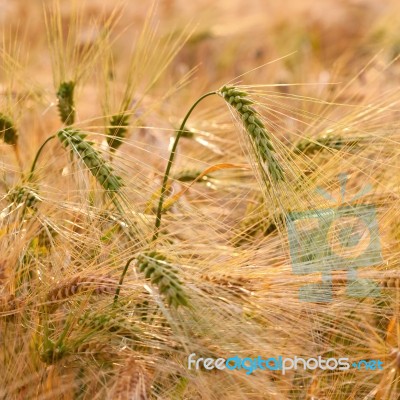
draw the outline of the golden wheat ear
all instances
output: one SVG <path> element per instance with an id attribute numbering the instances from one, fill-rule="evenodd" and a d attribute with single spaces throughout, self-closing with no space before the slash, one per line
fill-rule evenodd
<path id="1" fill-rule="evenodd" d="M 57 285 L 46 294 L 46 301 L 56 304 L 65 300 L 66 300 L 75 295 L 82 292 L 92 292 L 97 295 L 104 294 L 112 294 L 115 292 L 116 282 L 108 277 L 100 276 L 79 276 L 68 280 Z"/>
<path id="2" fill-rule="evenodd" d="M 118 370 L 118 377 L 112 392 L 112 398 L 116 400 L 148 400 L 146 378 L 146 374 L 144 368 L 140 364 L 140 363 L 133 358 L 129 358 Z"/>

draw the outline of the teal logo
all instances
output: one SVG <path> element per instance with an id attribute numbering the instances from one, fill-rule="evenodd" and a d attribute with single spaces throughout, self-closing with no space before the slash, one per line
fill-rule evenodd
<path id="1" fill-rule="evenodd" d="M 334 208 L 289 213 L 287 217 L 287 227 L 293 274 L 304 275 L 318 272 L 322 274 L 322 279 L 320 283 L 306 285 L 300 288 L 299 297 L 301 301 L 312 302 L 332 302 L 332 271 L 347 271 L 347 295 L 354 297 L 376 297 L 380 295 L 379 287 L 371 280 L 357 278 L 357 268 L 376 265 L 382 262 L 382 258 L 376 210 L 373 204 L 360 204 L 352 206 L 347 203 Z M 346 193 L 347 174 L 342 174 L 338 176 L 341 187 L 342 204 Z M 349 201 L 359 199 L 371 190 L 372 186 L 368 185 Z M 330 200 L 335 200 L 325 189 L 317 188 L 318 192 L 324 197 Z"/>

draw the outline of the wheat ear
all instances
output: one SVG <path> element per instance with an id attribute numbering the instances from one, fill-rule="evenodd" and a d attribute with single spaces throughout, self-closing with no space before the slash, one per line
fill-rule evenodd
<path id="1" fill-rule="evenodd" d="M 77 276 L 74 278 L 68 280 L 57 285 L 47 293 L 46 297 L 47 301 L 54 303 L 55 302 L 59 302 L 69 298 L 83 291 L 92 291 L 93 293 L 98 295 L 103 294 L 110 294 L 115 292 L 116 282 L 111 278 L 103 276 Z"/>
<path id="2" fill-rule="evenodd" d="M 18 139 L 18 133 L 14 123 L 9 117 L 2 113 L 0 113 L 0 138 L 2 138 L 5 143 L 13 146 L 13 150 L 18 164 L 21 170 L 22 170 L 23 163 L 21 157 L 19 150 Z"/>
<path id="3" fill-rule="evenodd" d="M 231 86 L 224 86 L 217 92 L 229 105 L 233 107 L 240 116 L 246 130 L 253 142 L 253 147 L 257 157 L 261 163 L 267 163 L 268 169 L 274 181 L 277 182 L 284 179 L 284 173 L 282 168 L 275 157 L 275 150 L 271 138 L 259 116 L 258 112 L 252 107 L 253 101 L 248 98 L 248 93 Z"/>
<path id="4" fill-rule="evenodd" d="M 93 340 L 81 342 L 75 342 L 64 344 L 61 339 L 56 343 L 47 338 L 45 341 L 43 348 L 40 354 L 40 360 L 48 365 L 54 364 L 66 356 L 77 355 L 81 356 L 88 355 L 97 357 L 102 356 L 108 357 L 113 352 L 110 345 L 97 340 Z"/>
<path id="5" fill-rule="evenodd" d="M 122 179 L 114 173 L 112 167 L 103 159 L 101 155 L 93 146 L 93 142 L 85 140 L 86 135 L 82 134 L 81 132 L 71 128 L 66 128 L 59 131 L 57 135 L 64 147 L 69 147 L 73 153 L 77 154 L 81 158 L 92 174 L 103 188 L 108 192 L 118 192 L 122 186 Z"/>
<path id="6" fill-rule="evenodd" d="M 385 274 L 381 280 L 380 283 L 383 288 L 398 289 L 400 289 L 400 273 L 396 273 L 396 271 L 393 275 L 393 273 Z"/>
<path id="7" fill-rule="evenodd" d="M 195 169 L 187 170 L 186 169 L 176 173 L 173 177 L 176 180 L 182 182 L 192 182 L 196 180 L 202 173 L 204 171 L 198 170 L 193 170 Z M 208 179 L 209 175 L 203 175 L 201 179 L 200 178 L 200 182 Z"/>
<path id="8" fill-rule="evenodd" d="M 70 125 L 74 123 L 75 119 L 74 93 L 75 84 L 72 80 L 68 82 L 62 82 L 59 86 L 57 93 L 58 104 L 58 108 L 61 120 L 67 125 Z"/>
<path id="9" fill-rule="evenodd" d="M 13 189 L 7 194 L 7 200 L 11 202 L 17 204 L 25 203 L 26 207 L 31 208 L 35 208 L 35 205 L 41 200 L 36 190 L 30 187 L 24 186 L 18 186 Z"/>
<path id="10" fill-rule="evenodd" d="M 116 400 L 147 400 L 146 379 L 143 367 L 141 367 L 131 356 L 125 363 L 118 371 L 118 378 L 113 389 L 112 398 Z"/>
<path id="11" fill-rule="evenodd" d="M 186 306 L 188 305 L 188 301 L 183 289 L 182 284 L 178 277 L 178 273 L 171 263 L 162 255 L 154 251 L 138 256 L 137 266 L 140 271 L 144 273 L 146 278 L 150 279 L 151 283 L 157 285 L 161 294 L 163 294 L 168 304 L 177 307 L 180 305 Z"/>
<path id="12" fill-rule="evenodd" d="M 6 144 L 14 145 L 17 143 L 17 139 L 18 137 L 16 129 L 13 123 L 10 118 L 5 115 L 1 113 L 0 114 L 0 136 Z"/>
<path id="13" fill-rule="evenodd" d="M 110 120 L 110 126 L 107 131 L 107 142 L 112 152 L 115 152 L 122 143 L 122 139 L 126 137 L 128 122 L 129 124 L 129 115 L 123 114 L 117 114 L 112 116 Z"/>
<path id="14" fill-rule="evenodd" d="M 316 138 L 317 139 L 305 138 L 298 142 L 294 149 L 294 153 L 299 154 L 311 155 L 317 152 L 327 148 L 336 150 L 340 150 L 346 146 L 355 146 L 360 142 L 360 138 L 352 138 L 348 139 L 340 135 L 329 134 L 325 134 Z"/>
<path id="15" fill-rule="evenodd" d="M 164 175 L 161 190 L 156 217 L 155 227 L 152 242 L 157 240 L 159 233 L 161 222 L 163 206 L 168 180 L 180 137 L 184 136 L 187 132 L 185 125 L 192 112 L 199 103 L 204 99 L 212 95 L 217 94 L 223 98 L 229 105 L 233 107 L 240 116 L 244 126 L 252 141 L 255 154 L 258 159 L 262 164 L 266 163 L 272 178 L 275 182 L 284 180 L 284 171 L 276 159 L 274 147 L 271 138 L 259 116 L 258 112 L 252 107 L 253 101 L 248 98 L 248 93 L 232 86 L 223 86 L 220 90 L 207 93 L 199 98 L 192 106 L 184 118 L 182 123 L 176 135 L 171 151 Z"/>
<path id="16" fill-rule="evenodd" d="M 78 320 L 78 325 L 82 328 L 88 328 L 92 331 L 98 332 L 107 331 L 117 335 L 137 339 L 139 338 L 135 333 L 140 331 L 128 320 L 127 320 L 125 315 L 121 314 L 121 309 L 117 309 L 110 312 L 105 312 L 101 313 L 90 311 L 85 312 Z"/>

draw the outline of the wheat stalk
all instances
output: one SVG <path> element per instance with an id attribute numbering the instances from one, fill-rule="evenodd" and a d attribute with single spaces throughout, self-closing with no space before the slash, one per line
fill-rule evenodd
<path id="1" fill-rule="evenodd" d="M 167 189 L 167 186 L 170 173 L 175 156 L 178 144 L 181 136 L 186 132 L 185 127 L 187 121 L 191 114 L 198 104 L 208 97 L 216 94 L 216 92 L 209 92 L 199 98 L 191 107 L 184 118 L 174 140 L 163 178 L 160 196 L 157 210 L 156 217 L 154 232 L 152 239 L 152 243 L 156 241 L 158 237 L 161 224 L 163 205 Z"/>

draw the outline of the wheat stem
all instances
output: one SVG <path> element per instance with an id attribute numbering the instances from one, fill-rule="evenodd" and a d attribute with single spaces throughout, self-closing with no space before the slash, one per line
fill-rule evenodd
<path id="1" fill-rule="evenodd" d="M 192 106 L 184 118 L 182 123 L 176 135 L 170 154 L 169 158 L 164 175 L 162 185 L 160 197 L 157 210 L 155 226 L 154 233 L 152 239 L 153 244 L 157 239 L 159 234 L 159 230 L 161 223 L 163 204 L 165 199 L 165 195 L 167 188 L 167 184 L 170 172 L 174 159 L 176 151 L 177 146 L 180 138 L 184 132 L 185 125 L 192 112 L 199 103 L 204 99 L 209 96 L 217 94 L 218 93 L 214 91 L 205 94 L 198 99 Z"/>
<path id="2" fill-rule="evenodd" d="M 116 290 L 113 302 L 113 306 L 115 307 L 119 297 L 120 292 L 123 282 L 125 276 L 127 272 L 128 268 L 130 264 L 135 258 L 136 257 L 131 257 L 127 262 L 122 273 Z"/>
<path id="3" fill-rule="evenodd" d="M 40 155 L 43 149 L 49 141 L 55 138 L 56 136 L 57 135 L 53 135 L 51 136 L 45 140 L 45 141 L 41 146 L 36 154 L 33 162 L 31 168 L 28 179 L 29 182 L 32 179 L 35 168 Z"/>

